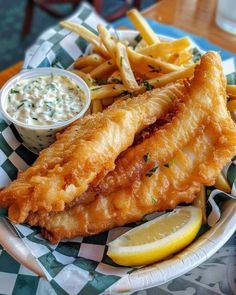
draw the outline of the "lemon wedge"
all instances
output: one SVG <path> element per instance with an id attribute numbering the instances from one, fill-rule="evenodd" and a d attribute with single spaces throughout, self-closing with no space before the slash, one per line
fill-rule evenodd
<path id="1" fill-rule="evenodd" d="M 197 234 L 202 224 L 202 214 L 199 208 L 191 206 L 177 208 L 171 212 L 158 217 L 127 232 L 116 239 L 109 244 L 107 255 L 115 262 L 120 265 L 129 266 L 135 266 L 149 264 L 165 258 L 170 255 L 180 250 L 193 241 Z"/>

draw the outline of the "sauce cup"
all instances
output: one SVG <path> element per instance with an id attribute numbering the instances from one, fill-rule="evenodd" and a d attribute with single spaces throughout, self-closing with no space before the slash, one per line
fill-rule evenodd
<path id="1" fill-rule="evenodd" d="M 39 153 L 43 149 L 47 147 L 55 141 L 55 137 L 56 133 L 61 131 L 73 122 L 80 118 L 85 114 L 89 107 L 91 100 L 90 91 L 87 85 L 80 77 L 73 73 L 66 70 L 55 68 L 39 68 L 22 72 L 18 74 L 9 80 L 2 88 L 0 94 L 0 101 L 1 111 L 6 119 L 12 123 L 13 123 L 22 139 L 25 146 L 29 149 L 35 153 Z M 77 115 L 70 119 L 62 122 L 55 123 L 51 125 L 30 125 L 19 121 L 11 117 L 9 113 L 6 111 L 7 101 L 8 96 L 9 92 L 16 84 L 22 80 L 45 76 L 49 76 L 50 75 L 65 76 L 75 82 L 81 89 L 84 93 L 84 98 L 83 105 L 80 111 Z"/>

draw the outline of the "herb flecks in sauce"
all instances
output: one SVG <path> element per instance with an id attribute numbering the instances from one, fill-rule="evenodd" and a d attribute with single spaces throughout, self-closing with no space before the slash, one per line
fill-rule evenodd
<path id="1" fill-rule="evenodd" d="M 66 121 L 77 115 L 82 109 L 84 102 L 84 93 L 76 83 L 65 76 L 50 75 L 29 79 L 19 81 L 8 93 L 8 102 L 6 108 L 6 110 L 11 117 L 21 122 L 33 125 L 51 125 L 60 122 Z"/>

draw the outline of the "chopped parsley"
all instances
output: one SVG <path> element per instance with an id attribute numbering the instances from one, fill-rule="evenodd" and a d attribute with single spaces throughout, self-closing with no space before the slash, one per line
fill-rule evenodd
<path id="1" fill-rule="evenodd" d="M 150 159 L 150 153 L 148 153 L 144 155 L 143 158 L 145 162 L 148 162 Z"/>
<path id="2" fill-rule="evenodd" d="M 34 120 L 39 120 L 37 118 L 33 117 L 31 118 Z"/>
<path id="3" fill-rule="evenodd" d="M 17 106 L 17 109 L 21 108 L 24 104 L 24 102 L 22 103 L 21 104 Z"/>
<path id="4" fill-rule="evenodd" d="M 96 88 L 91 88 L 91 91 L 95 91 L 101 89 L 103 87 L 94 87 Z"/>
<path id="5" fill-rule="evenodd" d="M 163 165 L 163 166 L 167 168 L 168 168 L 173 164 L 175 163 L 175 159 L 170 160 L 172 161 L 168 161 L 170 162 Z"/>
<path id="6" fill-rule="evenodd" d="M 52 110 L 49 116 L 52 117 L 53 117 L 53 116 L 55 112 L 55 110 Z"/>
<path id="7" fill-rule="evenodd" d="M 19 94 L 21 92 L 17 91 L 19 90 L 11 89 L 10 93 L 13 94 Z"/>
<path id="8" fill-rule="evenodd" d="M 150 177 L 155 173 L 158 168 L 158 166 L 154 166 L 153 168 L 148 171 L 145 175 L 148 177 Z"/>
<path id="9" fill-rule="evenodd" d="M 152 204 L 156 204 L 157 202 L 157 198 L 155 196 L 151 195 Z"/>
<path id="10" fill-rule="evenodd" d="M 148 91 L 153 89 L 153 86 L 146 80 L 142 82 L 144 83 L 142 84 L 146 87 L 146 91 L 147 89 Z"/>

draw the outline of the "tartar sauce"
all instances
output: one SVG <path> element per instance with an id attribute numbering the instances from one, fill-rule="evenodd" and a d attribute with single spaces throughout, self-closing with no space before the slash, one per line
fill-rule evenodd
<path id="1" fill-rule="evenodd" d="M 51 75 L 49 76 L 43 76 L 29 79 L 21 80 L 9 91 L 7 101 L 6 110 L 13 119 L 32 125 L 50 125 L 71 119 L 79 113 L 83 107 L 85 95 L 81 88 L 73 81 L 64 76 Z"/>

